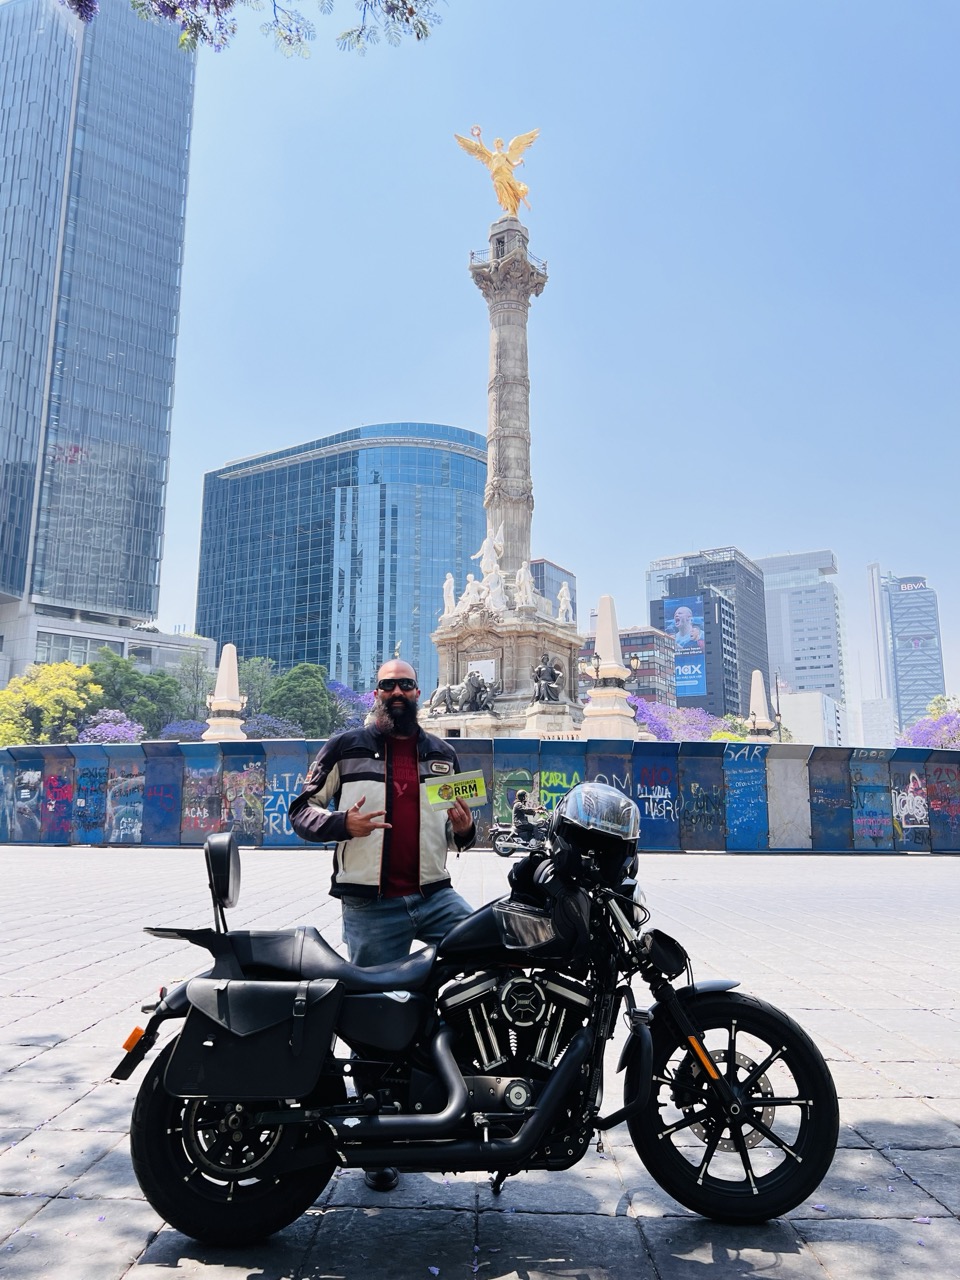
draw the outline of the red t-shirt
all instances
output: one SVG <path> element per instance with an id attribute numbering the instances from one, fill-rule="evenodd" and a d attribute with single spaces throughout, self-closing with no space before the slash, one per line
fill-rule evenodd
<path id="1" fill-rule="evenodd" d="M 386 740 L 387 764 L 392 790 L 390 815 L 391 829 L 384 833 L 390 845 L 383 874 L 381 892 L 386 898 L 420 893 L 420 859 L 419 836 L 420 819 L 419 774 L 416 735 L 409 738 L 390 738 Z"/>

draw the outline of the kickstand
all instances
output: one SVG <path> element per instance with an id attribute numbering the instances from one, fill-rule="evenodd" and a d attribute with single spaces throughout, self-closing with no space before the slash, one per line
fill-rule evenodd
<path id="1" fill-rule="evenodd" d="M 501 1194 L 502 1188 L 506 1180 L 510 1176 L 507 1172 L 501 1171 L 495 1174 L 491 1179 L 491 1189 L 493 1195 L 498 1196 Z"/>

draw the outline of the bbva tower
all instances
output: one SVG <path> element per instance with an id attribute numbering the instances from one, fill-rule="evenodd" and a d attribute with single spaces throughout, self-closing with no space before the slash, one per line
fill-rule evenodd
<path id="1" fill-rule="evenodd" d="M 308 443 L 234 462 L 205 476 L 196 625 L 201 634 L 236 644 L 240 657 L 269 656 L 284 670 L 304 661 L 324 666 L 329 676 L 360 692 L 373 688 L 378 665 L 396 652 L 416 667 L 426 695 L 436 686 L 438 655 L 429 637 L 443 609 L 442 585 L 448 570 L 462 583 L 487 530 L 483 499 L 487 470 L 486 436 L 448 425 L 405 422 L 358 426 Z"/>

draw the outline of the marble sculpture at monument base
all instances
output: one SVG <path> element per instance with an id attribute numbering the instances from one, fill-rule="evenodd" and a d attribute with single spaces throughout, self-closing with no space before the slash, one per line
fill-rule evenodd
<path id="1" fill-rule="evenodd" d="M 471 738 L 507 737 L 580 738 L 584 710 L 577 697 L 577 663 L 581 641 L 574 626 L 552 619 L 535 606 L 520 606 L 499 616 L 479 607 L 445 621 L 432 635 L 439 657 L 439 684 L 437 693 L 422 698 L 421 724 L 437 735 Z M 495 692 L 492 710 L 470 711 L 461 709 L 470 691 L 471 673 L 479 673 L 488 688 Z M 557 672 L 557 680 L 540 681 L 541 699 L 535 700 L 537 685 L 533 672 L 545 667 Z"/>

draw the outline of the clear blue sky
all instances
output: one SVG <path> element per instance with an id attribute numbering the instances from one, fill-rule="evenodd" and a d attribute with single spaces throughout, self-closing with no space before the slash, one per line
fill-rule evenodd
<path id="1" fill-rule="evenodd" d="M 535 550 L 576 572 L 582 620 L 601 593 L 614 594 L 621 625 L 646 620 L 643 574 L 651 558 L 732 543 L 754 556 L 829 547 L 838 553 L 847 617 L 848 665 L 856 689 L 858 651 L 869 693 L 865 564 L 872 560 L 900 575 L 924 574 L 939 594 L 950 692 L 960 692 L 957 482 L 960 391 L 960 6 L 953 0 L 600 0 L 588 6 L 533 0 L 451 0 L 433 39 L 359 57 L 337 52 L 334 39 L 353 11 L 341 0 L 305 60 L 285 60 L 258 31 L 261 15 L 240 8 L 241 36 L 228 52 L 199 56 L 161 615 L 162 625 L 193 624 L 202 473 L 232 459 L 301 442 L 366 421 L 427 420 L 486 430 L 487 308 L 467 273 L 468 250 L 486 246 L 488 225 L 499 213 L 486 172 L 452 141 L 479 122 L 486 138 L 542 129 L 526 160 L 532 252 L 549 261 L 550 283 L 530 314 Z"/>

